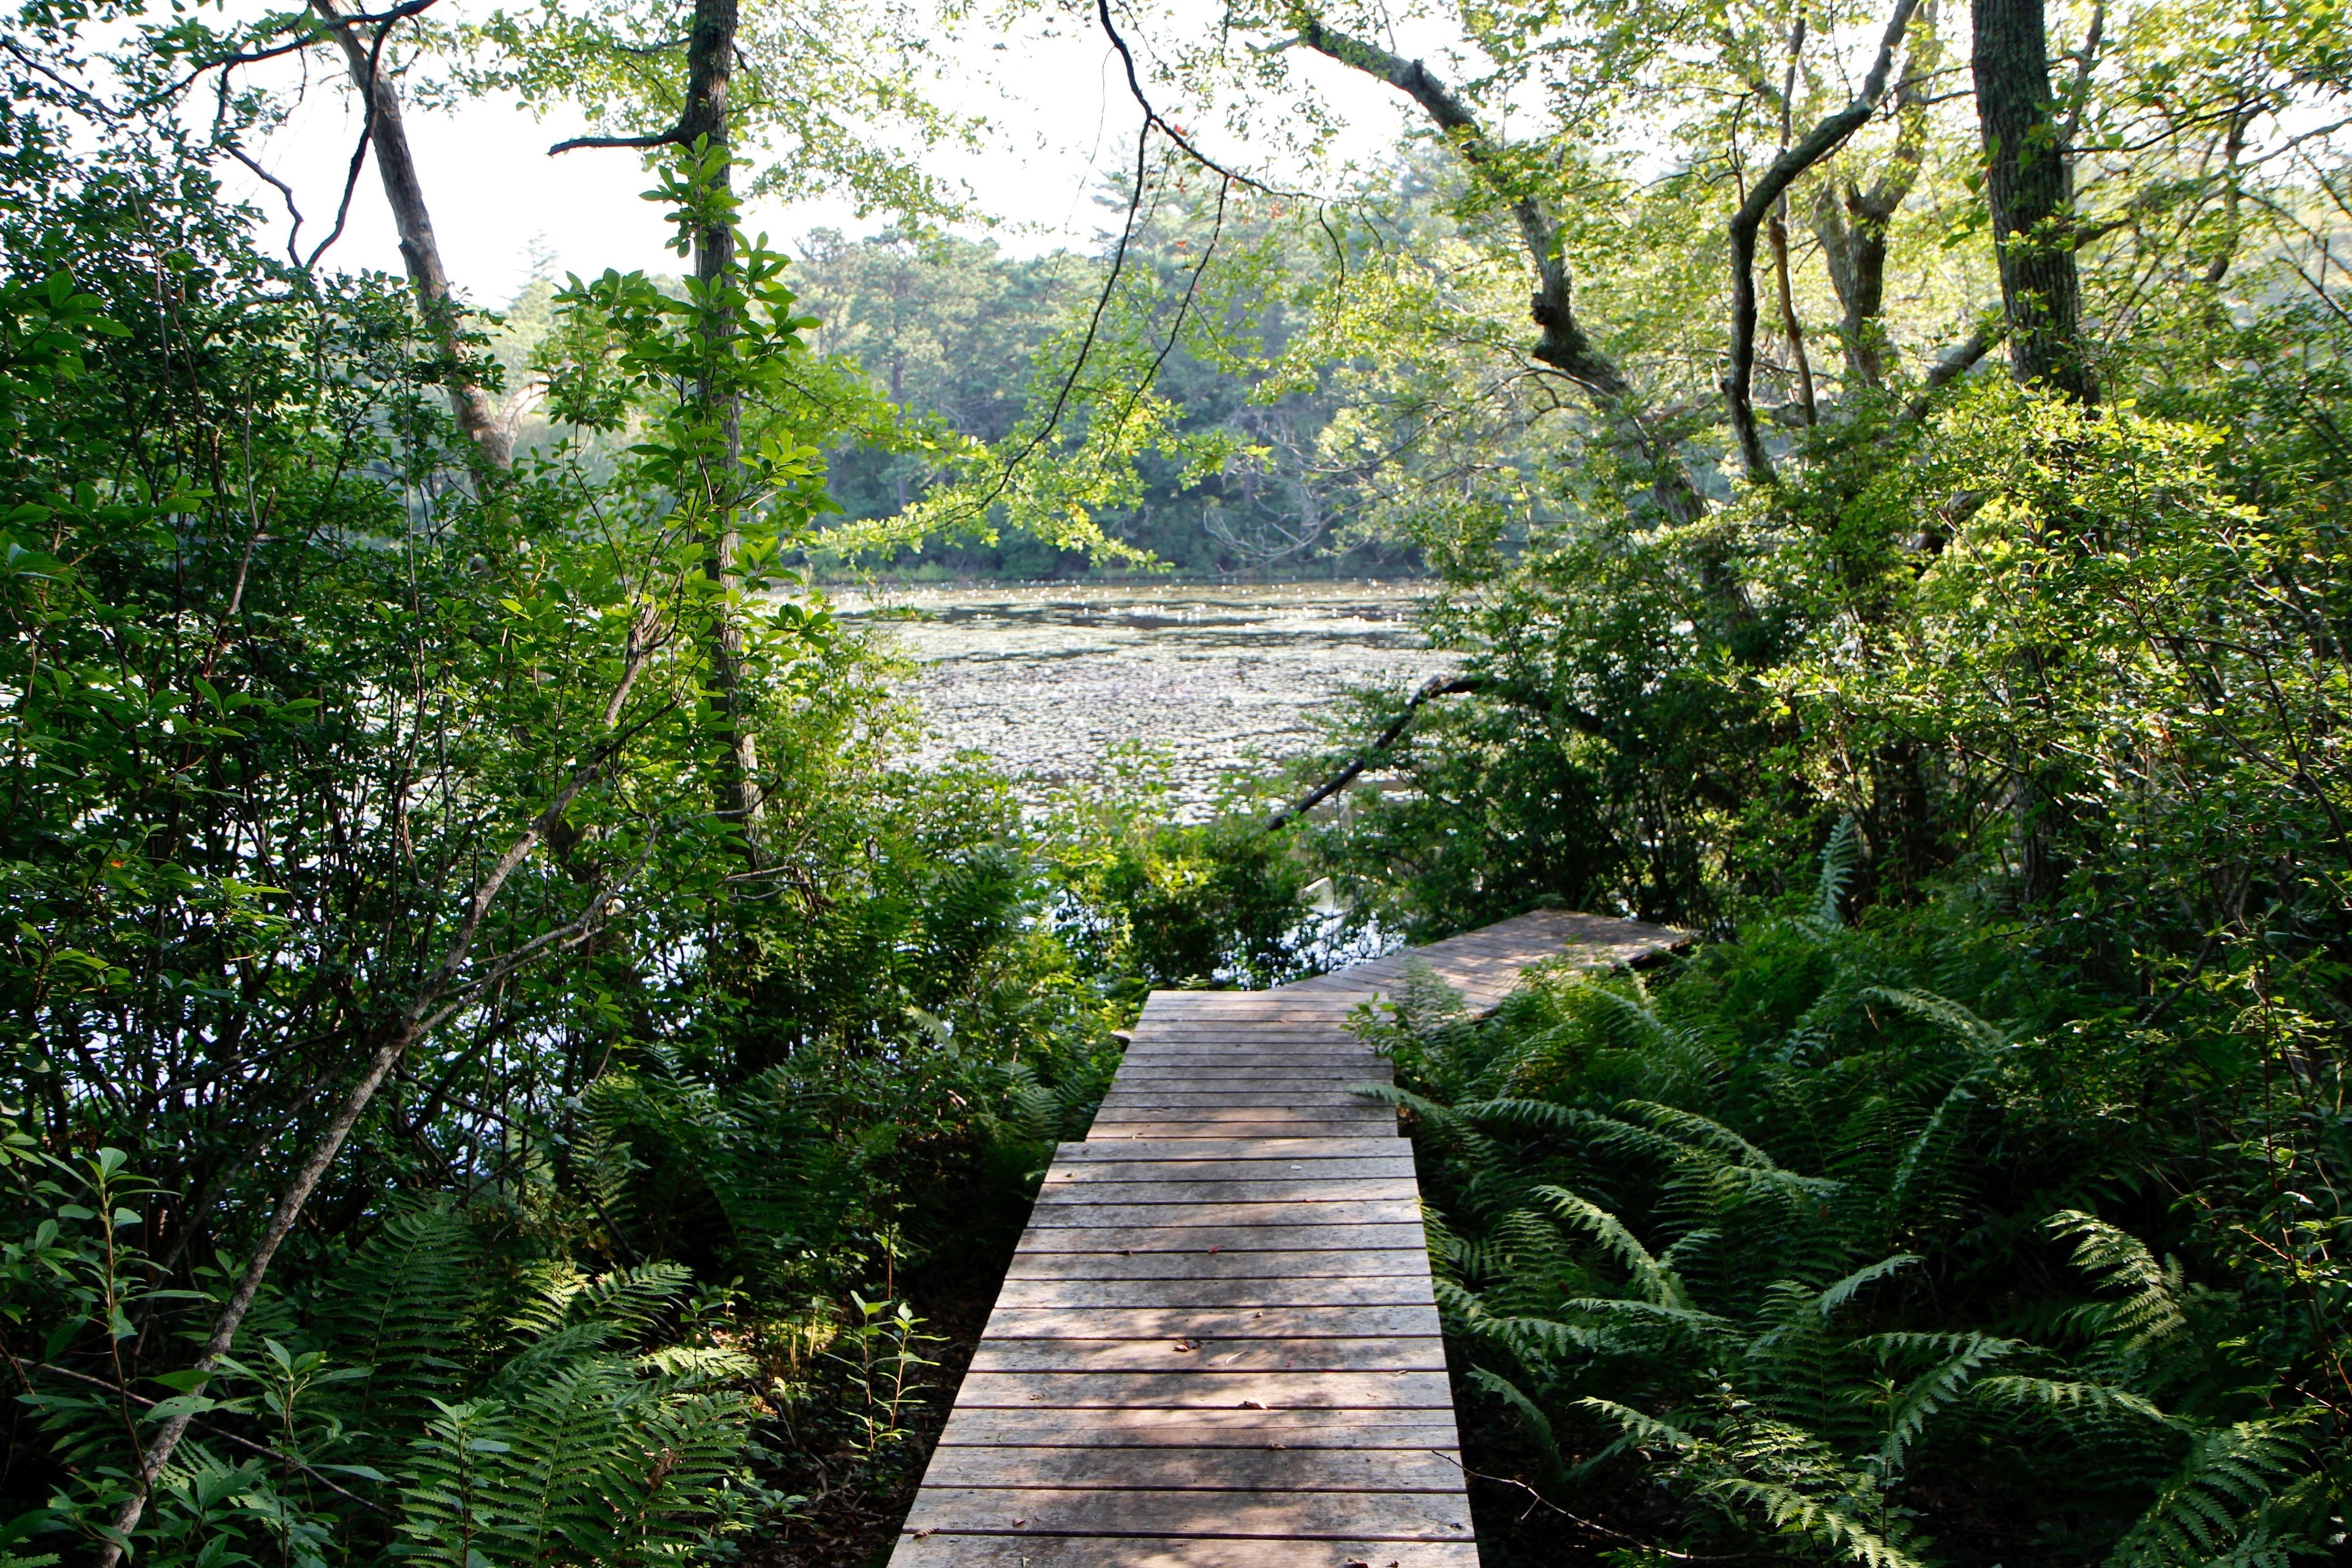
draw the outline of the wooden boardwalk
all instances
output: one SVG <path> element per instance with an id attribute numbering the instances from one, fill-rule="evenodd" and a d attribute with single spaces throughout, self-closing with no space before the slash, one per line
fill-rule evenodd
<path id="1" fill-rule="evenodd" d="M 1270 992 L 1154 992 L 1086 1142 L 1061 1145 L 894 1553 L 893 1568 L 1468 1568 L 1477 1563 L 1412 1164 L 1391 1108 L 1349 1089 L 1389 1079 L 1389 1066 L 1346 1029 L 1351 1009 L 1402 975 L 1402 960 L 1387 960 Z M 1490 1007 L 1528 963 L 1563 956 L 1599 967 L 1667 949 L 1683 939 L 1662 928 L 1545 911 L 1415 951 L 1478 1007 Z"/>

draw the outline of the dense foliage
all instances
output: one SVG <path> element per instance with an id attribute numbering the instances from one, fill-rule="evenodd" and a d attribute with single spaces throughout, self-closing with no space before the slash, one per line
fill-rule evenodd
<path id="1" fill-rule="evenodd" d="M 69 153 L 70 100 L 29 73 L 12 112 L 0 321 L 5 715 L 5 1332 L 16 1393 L 5 1481 L 5 1561 L 77 1559 L 111 1537 L 161 1561 L 661 1561 L 793 1504 L 752 1479 L 763 1433 L 898 1464 L 904 1392 L 882 1397 L 877 1360 L 911 1371 L 921 1332 L 884 1300 L 922 1266 L 992 1268 L 1030 1173 L 1099 1090 L 1110 1012 L 1039 919 L 1045 892 L 1010 794 L 986 775 L 894 771 L 887 666 L 814 607 L 755 608 L 707 563 L 723 528 L 756 570 L 827 508 L 815 453 L 870 406 L 861 381 L 808 350 L 779 258 L 744 240 L 717 287 L 681 291 L 614 273 L 564 288 L 542 360 L 566 437 L 496 472 L 450 426 L 443 352 L 393 279 L 312 275 L 264 258 L 215 183 L 223 143 L 191 142 L 162 114 Z M 731 213 L 687 158 L 658 191 L 689 225 Z M 758 765 L 758 816 L 728 811 L 747 738 Z M 150 1485 L 139 1458 L 176 1419 L 187 1434 Z"/>

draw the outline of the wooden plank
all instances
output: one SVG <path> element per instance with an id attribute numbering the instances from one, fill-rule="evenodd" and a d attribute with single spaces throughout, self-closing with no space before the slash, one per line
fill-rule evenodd
<path id="1" fill-rule="evenodd" d="M 1062 1489 L 937 1487 L 924 1486 L 905 1524 L 909 1533 L 925 1529 L 966 1533 L 1094 1534 L 1118 1533 L 1158 1536 L 1253 1537 L 1283 1541 L 1342 1539 L 1454 1541 L 1469 1539 L 1469 1511 L 1460 1493 L 1244 1491 Z"/>
<path id="2" fill-rule="evenodd" d="M 892 1568 L 1479 1568 L 1476 1547 L 1468 1542 L 1423 1542 L 1349 1539 L 1315 1542 L 1120 1536 L 1034 1537 L 1024 1531 L 1007 1535 L 977 1535 L 950 1532 L 904 1536 L 891 1560 Z"/>
<path id="3" fill-rule="evenodd" d="M 1452 1409 L 1445 1373 L 1436 1370 L 1352 1371 L 1251 1370 L 1190 1372 L 971 1372 L 964 1377 L 957 1403 L 975 1407 L 1075 1409 L 1138 1407 L 1244 1409 L 1254 1405 L 1267 1409 Z"/>
<path id="4" fill-rule="evenodd" d="M 1133 1130 L 1162 1121 L 1189 1129 L 1252 1127 L 1290 1121 L 1306 1128 L 1329 1127 L 1341 1135 L 1363 1135 L 1370 1128 L 1392 1123 L 1396 1113 L 1392 1105 L 1363 1099 L 1351 1103 L 1296 1107 L 1262 1103 L 1223 1106 L 1151 1106 L 1125 1103 L 1108 1105 L 1095 1118 L 1096 1128 Z M 1192 1136 L 1216 1135 L 1202 1131 Z M 1315 1133 L 1303 1131 L 1292 1135 L 1311 1136 Z"/>
<path id="5" fill-rule="evenodd" d="M 1121 1077 L 1115 1081 L 1118 1092 L 1155 1087 L 1227 1093 L 1265 1085 L 1333 1089 L 1365 1082 L 1388 1083 L 1394 1079 L 1389 1064 L 1383 1060 L 1331 1060 L 1319 1063 L 1290 1062 L 1263 1065 L 1280 1066 L 1287 1076 L 1254 1078 L 1229 1076 L 1227 1067 L 1213 1060 L 1193 1058 L 1156 1064 L 1165 1069 L 1159 1077 Z M 1246 1058 L 1255 1066 L 1261 1058 Z"/>
<path id="6" fill-rule="evenodd" d="M 1116 1142 L 1127 1137 L 1180 1139 L 1191 1136 L 1207 1140 L 1226 1138 L 1237 1131 L 1269 1136 L 1353 1136 L 1362 1134 L 1370 1124 L 1362 1121 L 1328 1122 L 1286 1119 L 1277 1121 L 1248 1123 L 1167 1121 L 1112 1123 L 1100 1133 L 1106 1141 Z M 1384 1130 L 1396 1136 L 1394 1127 Z"/>
<path id="7" fill-rule="evenodd" d="M 1058 1163 L 1052 1166 L 1041 1188 L 1041 1195 L 1067 1191 L 1092 1190 L 1103 1185 L 1170 1182 L 1206 1184 L 1286 1179 L 1298 1182 L 1412 1180 L 1414 1171 L 1411 1146 L 1390 1142 L 1396 1152 L 1369 1157 L 1346 1156 L 1313 1162 L 1283 1159 L 1099 1161 Z"/>
<path id="8" fill-rule="evenodd" d="M 1146 1308 L 1025 1307 L 1000 1302 L 985 1328 L 988 1338 L 1192 1341 L 1215 1343 L 1233 1339 L 1362 1338 L 1382 1336 L 1436 1337 L 1442 1332 L 1434 1303 L 1405 1305 L 1240 1306 L 1192 1307 L 1157 1304 Z"/>
<path id="9" fill-rule="evenodd" d="M 1309 1028 L 1272 1026 L 1247 1020 L 1222 1024 L 1141 1025 L 1130 1035 L 1130 1048 L 1171 1050 L 1246 1050 L 1316 1052 L 1337 1051 L 1376 1054 L 1373 1044 L 1349 1026 L 1339 1023 Z"/>
<path id="10" fill-rule="evenodd" d="M 1418 1224 L 1421 1217 L 1418 1198 L 1374 1200 L 1293 1198 L 1276 1202 L 1201 1202 L 1176 1205 L 1122 1203 L 1040 1205 L 1033 1210 L 1030 1227 L 1112 1230 L 1180 1223 L 1186 1228 L 1264 1226 Z"/>
<path id="11" fill-rule="evenodd" d="M 1418 1186 L 1409 1168 L 1400 1174 L 1318 1180 L 1284 1173 L 1280 1179 L 1259 1179 L 1061 1182 L 1047 1181 L 1038 1195 L 1036 1207 L 1084 1206 L 1098 1203 L 1138 1204 L 1328 1202 L 1333 1200 L 1418 1202 Z"/>
<path id="12" fill-rule="evenodd" d="M 1056 1163 L 1181 1160 L 1282 1159 L 1286 1160 L 1355 1158 L 1394 1155 L 1402 1146 L 1385 1134 L 1365 1136 L 1353 1142 L 1338 1139 L 1296 1140 L 1265 1139 L 1233 1140 L 1226 1148 L 1194 1142 L 1156 1149 L 1148 1140 L 1110 1148 L 1093 1141 L 1058 1144 L 1055 1157 Z"/>
<path id="13" fill-rule="evenodd" d="M 1181 1139 L 1191 1135 L 1205 1140 L 1228 1138 L 1237 1131 L 1270 1137 L 1314 1136 L 1324 1131 L 1330 1136 L 1353 1136 L 1361 1133 L 1368 1124 L 1361 1121 L 1339 1122 L 1313 1122 L 1296 1118 L 1275 1121 L 1243 1123 L 1220 1121 L 1197 1123 L 1179 1121 L 1113 1123 L 1100 1134 L 1107 1140 L 1115 1141 L 1125 1137 Z"/>
<path id="14" fill-rule="evenodd" d="M 1273 1024 L 1239 1019 L 1222 1023 L 1145 1023 L 1130 1033 L 1132 1047 L 1172 1049 L 1193 1048 L 1244 1048 L 1272 1050 L 1348 1050 L 1370 1053 L 1376 1047 L 1354 1025 L 1339 1021 L 1309 1026 Z"/>
<path id="15" fill-rule="evenodd" d="M 1411 963 L 1421 963 L 1460 992 L 1473 1011 L 1492 1010 L 1528 968 L 1546 963 L 1572 970 L 1600 968 L 1645 961 L 1688 943 L 1687 932 L 1629 921 L 1556 910 L 1538 910 L 1500 924 L 1280 988 L 1297 999 L 1311 995 L 1335 1002 L 1349 996 L 1369 999 L 1397 988 Z"/>
<path id="16" fill-rule="evenodd" d="M 924 1475 L 925 1484 L 962 1488 L 1331 1491 L 1458 1491 L 1463 1474 L 1458 1456 L 1444 1450 L 1394 1450 L 1246 1447 L 1073 1448 L 1002 1446 L 940 1447 Z"/>
<path id="17" fill-rule="evenodd" d="M 1150 1049 L 1134 1046 L 1134 1056 L 1126 1058 L 1132 1066 L 1177 1074 L 1213 1072 L 1223 1065 L 1297 1074 L 1335 1074 L 1339 1072 L 1391 1072 L 1387 1058 L 1364 1051 L 1254 1051 L 1235 1046 L 1233 1051 L 1213 1051 L 1208 1047 L 1189 1047 L 1181 1051 L 1168 1046 Z"/>
<path id="18" fill-rule="evenodd" d="M 1104 1106 L 1218 1109 L 1226 1107 L 1340 1108 L 1352 1110 L 1387 1103 L 1354 1091 L 1339 1074 L 1317 1087 L 1235 1084 L 1210 1073 L 1194 1079 L 1192 1087 L 1181 1088 L 1163 1085 L 1123 1086 L 1109 1090 L 1103 1102 Z"/>
<path id="19" fill-rule="evenodd" d="M 1018 1245 L 1034 1252 L 1139 1254 L 1150 1252 L 1201 1258 L 1218 1252 L 1349 1251 L 1426 1247 L 1423 1227 L 1417 1218 L 1410 1224 L 1335 1225 L 1318 1226 L 1304 1224 L 1209 1226 L 1145 1226 L 1087 1229 L 1032 1226 Z"/>
<path id="20" fill-rule="evenodd" d="M 1357 1073 L 1333 1073 L 1318 1087 L 1307 1090 L 1238 1084 L 1228 1086 L 1211 1070 L 1195 1076 L 1190 1088 L 1154 1086 L 1134 1089 L 1114 1086 L 1103 1102 L 1106 1107 L 1143 1108 L 1162 1104 L 1173 1109 L 1217 1110 L 1226 1106 L 1283 1106 L 1295 1103 L 1301 1110 L 1332 1110 L 1354 1113 L 1369 1110 L 1393 1110 L 1388 1102 L 1359 1091 L 1360 1087 L 1389 1082 L 1385 1078 L 1368 1078 Z"/>
<path id="21" fill-rule="evenodd" d="M 1239 1338 L 1203 1341 L 1188 1338 L 1113 1339 L 1001 1339 L 983 1342 L 975 1352 L 971 1372 L 1063 1373 L 1140 1373 L 1158 1378 L 1188 1376 L 1216 1377 L 1245 1372 L 1350 1373 L 1444 1372 L 1442 1340 L 1434 1336 L 1411 1337 L 1392 1335 L 1359 1338 L 1259 1339 Z"/>
<path id="22" fill-rule="evenodd" d="M 1433 1302 L 1433 1283 L 1425 1272 L 1373 1275 L 1351 1272 L 1342 1276 L 1265 1278 L 1244 1276 L 1202 1279 L 1156 1278 L 1056 1279 L 1025 1278 L 1008 1279 L 998 1299 L 998 1310 L 1062 1309 L 1090 1311 L 1134 1309 L 1172 1313 L 1190 1310 L 1397 1305 L 1418 1306 Z M 1243 1261 L 1295 1255 L 1231 1255 Z"/>
<path id="23" fill-rule="evenodd" d="M 1127 1126 L 1156 1121 L 1204 1125 L 1252 1125 L 1281 1121 L 1348 1126 L 1394 1119 L 1394 1107 L 1383 1102 L 1359 1100 L 1352 1103 L 1290 1108 L 1261 1103 L 1227 1106 L 1184 1106 L 1159 1108 L 1123 1104 L 1108 1104 L 1096 1117 L 1096 1126 Z M 1181 1110 L 1181 1117 L 1169 1113 Z"/>
<path id="24" fill-rule="evenodd" d="M 1387 1101 L 1342 1094 L 1319 1097 L 1328 1103 L 1315 1103 L 1303 1097 L 1238 1096 L 1231 1099 L 1194 1096 L 1172 1102 L 1158 1099 L 1106 1100 L 1096 1120 L 1098 1126 L 1129 1128 L 1140 1122 L 1163 1120 L 1190 1126 L 1227 1124 L 1232 1122 L 1288 1120 L 1315 1124 L 1381 1125 L 1382 1118 L 1393 1119 L 1395 1108 Z"/>
<path id="25" fill-rule="evenodd" d="M 1223 1250 L 1211 1256 L 1195 1251 L 1174 1253 L 1116 1249 L 1107 1252 L 1017 1252 L 1008 1271 L 1008 1280 L 1303 1280 L 1318 1278 L 1374 1279 L 1395 1277 L 1428 1279 L 1429 1270 L 1423 1236 L 1415 1235 L 1408 1243 L 1385 1248 L 1345 1247 L 1307 1250 Z"/>
<path id="26" fill-rule="evenodd" d="M 958 1405 L 940 1436 L 940 1447 L 1009 1445 L 1029 1447 L 1103 1447 L 1355 1448 L 1382 1450 L 1453 1450 L 1458 1446 L 1453 1414 L 1450 1409 L 1361 1409 L 1268 1410 L 1136 1407 L 1090 1410 L 1080 1416 L 1066 1409 L 1049 1407 L 992 1408 Z"/>

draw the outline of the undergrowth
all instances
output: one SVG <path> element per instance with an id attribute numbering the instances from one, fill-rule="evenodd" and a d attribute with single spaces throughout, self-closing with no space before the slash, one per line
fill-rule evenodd
<path id="1" fill-rule="evenodd" d="M 1477 1466 L 1503 1466 L 1515 1523 L 1481 1521 L 1494 1543 L 1570 1541 L 1622 1564 L 1727 1555 L 1869 1564 L 2098 1563 L 2129 1568 L 2341 1559 L 2352 1473 L 2343 1178 L 2352 1149 L 2341 1056 L 2290 1052 L 2224 1012 L 2155 1026 L 2064 983 L 1982 923 L 1927 909 L 1851 930 L 1839 916 L 1852 837 L 1841 833 L 1824 857 L 1819 892 L 1661 976 L 1542 977 L 1480 1022 L 1427 974 L 1365 1026 L 1391 1056 L 1422 1158 L 1434 1266 Z"/>

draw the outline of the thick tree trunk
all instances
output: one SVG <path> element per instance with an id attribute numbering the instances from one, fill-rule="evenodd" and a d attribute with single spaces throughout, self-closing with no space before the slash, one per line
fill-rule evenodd
<path id="1" fill-rule="evenodd" d="M 405 132 L 399 92 L 392 76 L 379 69 L 380 56 L 363 42 L 335 0 L 309 0 L 311 7 L 342 50 L 355 88 L 370 101 L 372 147 L 385 195 L 394 216 L 405 268 L 436 343 L 452 363 L 447 388 L 456 421 L 491 468 L 504 470 L 511 466 L 511 441 L 485 392 L 463 373 L 458 330 L 460 310 L 453 296 Z"/>
<path id="2" fill-rule="evenodd" d="M 1987 181 L 2013 369 L 2021 383 L 2042 384 L 2081 404 L 2096 402 L 2098 387 L 2084 357 L 2080 331 L 2080 295 L 2065 153 L 2051 93 L 2043 0 L 1975 0 L 1972 64 L 1987 168 Z"/>
<path id="3" fill-rule="evenodd" d="M 1974 0 L 1972 62 L 2012 368 L 2021 384 L 2042 386 L 2082 405 L 2096 403 L 2098 385 L 2084 357 L 2080 330 L 2080 294 L 2065 142 L 2051 92 L 2044 0 Z M 2061 764 L 2046 754 L 2017 757 L 2009 809 L 2014 828 L 2021 897 L 2029 906 L 2046 905 L 2059 895 L 2067 870 L 2053 844 L 2067 816 L 2055 781 Z M 2033 647 L 2019 657 L 2013 676 L 2027 703 L 2046 702 L 2046 666 L 2062 652 Z"/>

